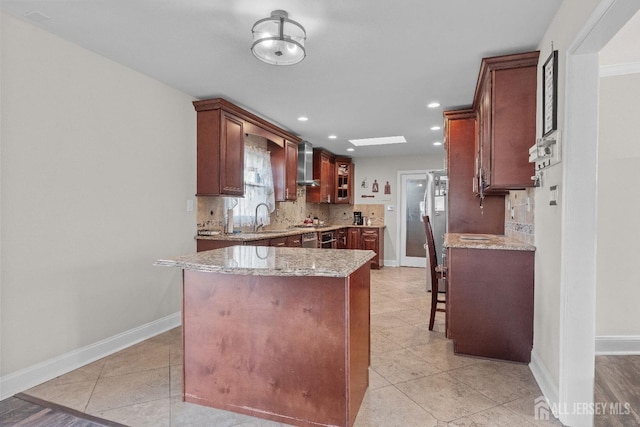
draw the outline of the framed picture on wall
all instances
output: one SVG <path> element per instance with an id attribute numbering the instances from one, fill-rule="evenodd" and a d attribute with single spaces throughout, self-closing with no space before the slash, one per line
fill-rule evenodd
<path id="1" fill-rule="evenodd" d="M 544 64 L 542 72 L 543 81 L 542 90 L 543 92 L 542 105 L 543 126 L 542 133 L 544 137 L 557 130 L 557 97 L 558 55 L 558 51 L 554 50 Z"/>

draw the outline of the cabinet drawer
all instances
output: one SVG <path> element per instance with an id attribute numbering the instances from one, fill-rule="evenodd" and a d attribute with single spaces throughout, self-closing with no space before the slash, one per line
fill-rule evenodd
<path id="1" fill-rule="evenodd" d="M 286 239 L 286 246 L 289 247 L 301 247 L 302 245 L 302 235 L 297 235 L 293 236 L 288 236 Z"/>
<path id="2" fill-rule="evenodd" d="M 287 237 L 277 237 L 279 238 L 274 238 L 270 239 L 270 246 L 279 247 L 285 247 L 287 242 Z"/>
<path id="3" fill-rule="evenodd" d="M 218 249 L 236 245 L 240 244 L 237 242 L 228 241 L 212 240 L 198 239 L 196 242 L 197 252 Z"/>

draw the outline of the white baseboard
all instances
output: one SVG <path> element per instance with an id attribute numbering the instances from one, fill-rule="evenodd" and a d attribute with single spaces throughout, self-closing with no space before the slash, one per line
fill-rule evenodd
<path id="1" fill-rule="evenodd" d="M 558 408 L 559 396 L 559 392 L 558 387 L 540 357 L 534 349 L 531 353 L 531 360 L 529 367 L 541 391 L 547 402 L 552 403 L 551 408 Z M 555 418 L 559 415 L 554 413 Z"/>
<path id="2" fill-rule="evenodd" d="M 90 363 L 178 326 L 181 324 L 181 311 L 157 320 L 86 346 L 7 375 L 0 377 L 0 400 L 7 398 L 21 392 Z"/>
<path id="3" fill-rule="evenodd" d="M 385 259 L 384 262 L 384 266 L 387 267 L 397 267 L 398 265 L 397 261 L 395 259 L 393 260 L 389 260 Z"/>
<path id="4" fill-rule="evenodd" d="M 595 339 L 595 355 L 640 355 L 640 336 L 597 336 Z"/>

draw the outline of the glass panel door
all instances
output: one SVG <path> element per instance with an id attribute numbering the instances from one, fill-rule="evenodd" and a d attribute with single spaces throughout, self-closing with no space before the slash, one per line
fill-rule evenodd
<path id="1" fill-rule="evenodd" d="M 400 217 L 401 221 L 400 266 L 426 267 L 426 251 L 425 247 L 426 239 L 422 217 L 424 213 L 424 200 L 426 185 L 426 172 L 424 173 L 413 173 L 401 174 L 401 210 Z"/>

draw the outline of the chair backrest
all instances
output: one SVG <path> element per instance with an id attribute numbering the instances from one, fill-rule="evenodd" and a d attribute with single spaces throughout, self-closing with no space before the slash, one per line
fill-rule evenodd
<path id="1" fill-rule="evenodd" d="M 438 285 L 437 273 L 436 272 L 437 262 L 437 258 L 434 239 L 433 235 L 433 231 L 430 223 L 429 216 L 425 215 L 423 218 L 427 243 L 427 259 L 429 266 L 431 277 L 432 289 L 437 289 Z"/>

